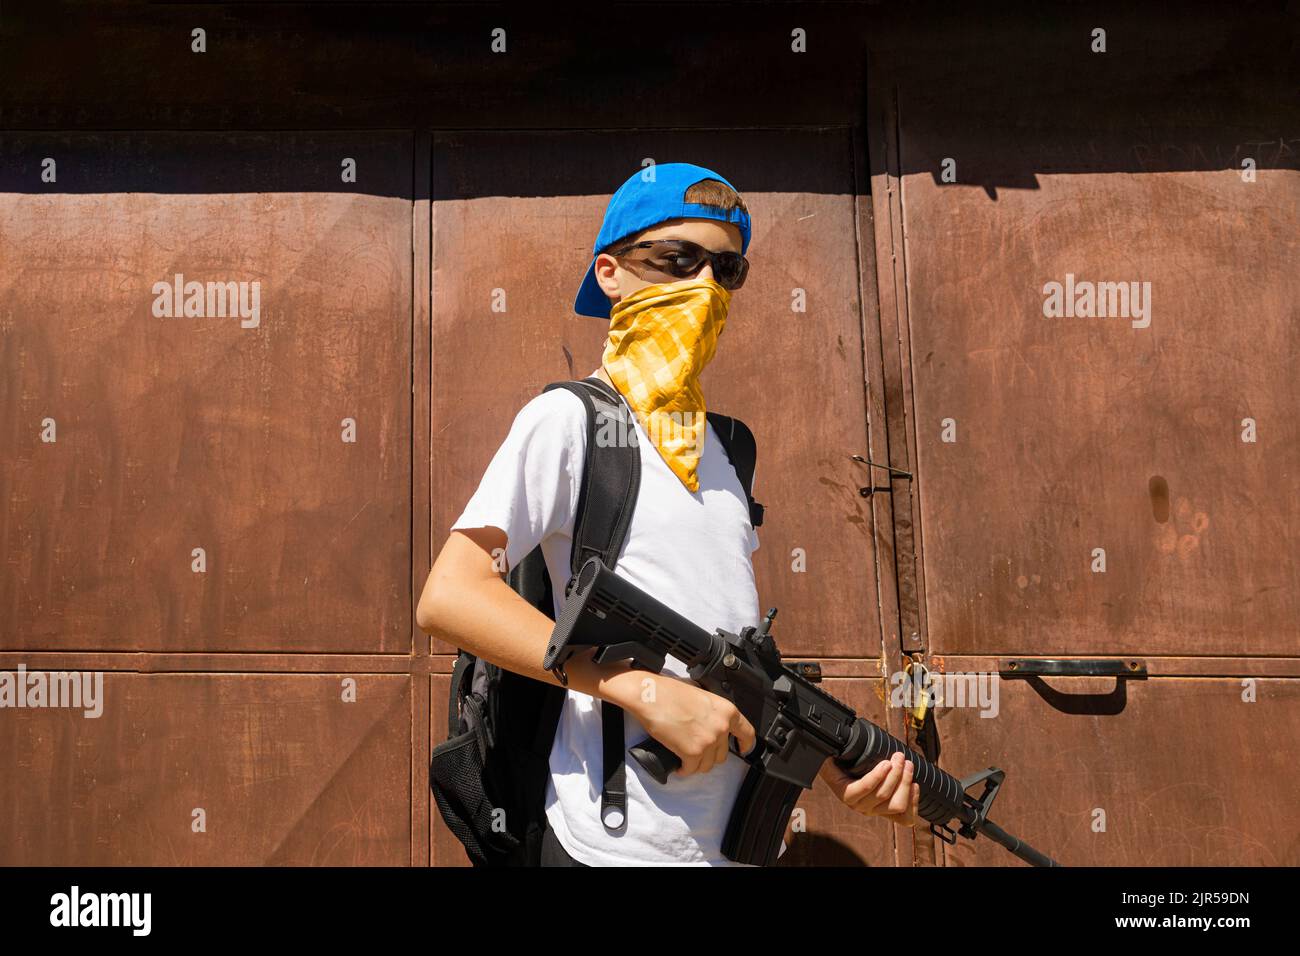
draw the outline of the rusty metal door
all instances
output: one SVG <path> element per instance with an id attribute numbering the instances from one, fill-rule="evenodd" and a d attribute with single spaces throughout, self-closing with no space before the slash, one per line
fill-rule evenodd
<path id="1" fill-rule="evenodd" d="M 915 70 L 879 87 L 871 123 L 880 163 L 873 169 L 880 259 L 882 320 L 892 341 L 886 368 L 901 405 L 895 457 L 915 466 L 914 496 L 900 501 L 900 521 L 915 527 L 916 562 L 905 562 L 905 646 L 941 674 L 1001 675 L 997 707 L 939 707 L 935 717 L 946 768 L 961 775 L 995 764 L 1010 772 L 992 817 L 1069 865 L 1294 865 L 1300 862 L 1294 770 L 1286 767 L 1300 708 L 1300 586 L 1295 503 L 1300 494 L 1300 438 L 1297 434 L 1300 272 L 1300 180 L 1289 145 L 1230 129 L 1139 126 L 1077 100 L 1034 97 L 1009 108 L 992 98 L 954 96 L 944 79 Z M 1027 657 L 1061 659 L 1076 675 L 1087 662 L 1119 660 L 1119 677 L 1059 676 L 1012 679 Z M 1014 859 L 986 841 L 962 842 L 938 857 L 950 865 L 1014 865 Z M 922 835 L 923 857 L 938 849 Z"/>
<path id="2" fill-rule="evenodd" d="M 101 715 L 54 709 L 7 710 L 0 726 L 5 769 L 0 802 L 0 856 L 5 864 L 405 864 L 411 857 L 410 531 L 411 139 L 409 133 L 243 133 L 5 134 L 0 192 L 0 328 L 6 464 L 0 471 L 0 535 L 7 568 L 0 578 L 0 670 L 102 672 Z"/>

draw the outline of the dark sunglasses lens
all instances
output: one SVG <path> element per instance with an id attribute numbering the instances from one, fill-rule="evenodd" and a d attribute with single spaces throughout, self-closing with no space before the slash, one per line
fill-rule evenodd
<path id="1" fill-rule="evenodd" d="M 707 259 L 701 247 L 678 241 L 662 244 L 652 263 L 677 278 L 687 278 L 697 273 Z"/>
<path id="2" fill-rule="evenodd" d="M 651 258 L 652 264 L 677 278 L 688 278 L 697 274 L 706 261 L 711 262 L 715 279 L 725 288 L 731 290 L 740 288 L 743 284 L 748 270 L 748 261 L 740 254 L 732 252 L 709 253 L 701 246 L 685 240 L 665 240 L 656 247 L 657 254 Z"/>
<path id="3" fill-rule="evenodd" d="M 718 282 L 725 288 L 732 290 L 740 288 L 743 284 L 747 273 L 748 263 L 743 256 L 733 253 L 723 253 L 714 256 L 713 266 L 714 272 Z"/>

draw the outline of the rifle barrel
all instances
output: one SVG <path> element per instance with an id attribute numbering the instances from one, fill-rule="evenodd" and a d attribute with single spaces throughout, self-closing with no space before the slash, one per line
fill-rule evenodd
<path id="1" fill-rule="evenodd" d="M 978 831 L 1005 848 L 1019 858 L 1034 866 L 1047 867 L 1059 867 L 1060 863 L 1037 850 L 1010 834 L 986 818 Z"/>

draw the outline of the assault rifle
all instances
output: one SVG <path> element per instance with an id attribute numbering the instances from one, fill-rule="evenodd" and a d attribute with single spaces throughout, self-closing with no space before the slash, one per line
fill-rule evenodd
<path id="1" fill-rule="evenodd" d="M 758 865 L 774 863 L 789 818 L 802 791 L 811 788 L 826 758 L 831 758 L 852 777 L 860 777 L 898 751 L 914 764 L 914 781 L 920 785 L 919 812 L 935 835 L 952 845 L 958 835 L 971 839 L 981 832 L 1029 864 L 1054 867 L 1060 864 L 1009 834 L 988 819 L 988 810 L 1004 779 L 1004 771 L 992 767 L 961 782 L 820 688 L 796 669 L 784 664 L 770 630 L 776 609 L 771 609 L 759 627 L 747 626 L 738 635 L 719 629 L 711 634 L 609 570 L 597 556 L 582 566 L 551 635 L 543 665 L 567 685 L 564 664 L 574 653 L 595 647 L 595 662 L 626 661 L 658 673 L 669 655 L 688 666 L 690 677 L 704 689 L 729 699 L 756 729 L 756 744 L 749 754 L 740 754 L 734 736 L 729 747 L 750 764 L 723 837 L 722 852 L 733 861 Z M 650 737 L 629 750 L 635 760 L 660 784 L 681 764 L 678 756 Z M 965 792 L 981 781 L 986 786 L 978 798 Z"/>

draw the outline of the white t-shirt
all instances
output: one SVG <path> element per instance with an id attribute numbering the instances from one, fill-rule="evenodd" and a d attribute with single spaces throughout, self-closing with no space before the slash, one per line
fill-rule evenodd
<path id="1" fill-rule="evenodd" d="M 709 425 L 698 470 L 699 491 L 691 493 L 671 471 L 638 421 L 636 427 L 642 470 L 639 497 L 615 572 L 709 632 L 720 627 L 734 632 L 760 621 L 751 554 L 758 546 L 744 490 L 714 430 Z M 600 818 L 602 747 L 601 701 L 569 689 L 551 752 L 546 814 L 559 843 L 576 861 L 593 866 L 686 864 L 736 866 L 720 852 L 723 833 L 748 765 L 734 754 L 705 773 L 670 777 L 666 785 L 657 784 L 629 755 L 626 760 L 627 821 L 620 830 L 607 831 Z M 453 530 L 492 526 L 507 533 L 506 563 L 511 569 L 540 543 L 553 586 L 557 616 L 570 572 L 570 551 L 586 446 L 586 412 L 579 397 L 557 388 L 533 398 L 521 410 Z M 643 741 L 648 734 L 634 715 L 625 712 L 625 747 Z M 670 656 L 663 670 L 687 678 L 683 663 Z"/>

